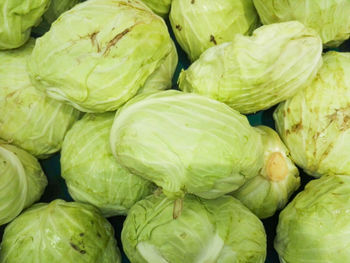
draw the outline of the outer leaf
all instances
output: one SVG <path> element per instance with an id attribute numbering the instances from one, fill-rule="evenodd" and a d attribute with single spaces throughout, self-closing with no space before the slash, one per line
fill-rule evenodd
<path id="1" fill-rule="evenodd" d="M 255 214 L 260 218 L 266 218 L 272 216 L 278 210 L 283 208 L 287 203 L 290 196 L 300 187 L 300 179 L 298 169 L 291 160 L 287 149 L 275 131 L 268 127 L 264 126 L 258 126 L 257 129 L 261 132 L 264 149 L 264 166 L 259 172 L 259 174 L 248 181 L 236 191 L 231 194 L 238 199 Z"/>
<path id="2" fill-rule="evenodd" d="M 173 0 L 142 0 L 148 7 L 152 9 L 152 11 L 161 16 L 165 18 L 168 14 L 169 13 L 172 1 Z"/>
<path id="3" fill-rule="evenodd" d="M 249 125 L 246 117 L 231 109 L 226 105 L 198 95 L 184 93 L 172 90 L 148 95 L 142 95 L 137 97 L 124 106 L 117 114 L 112 129 L 110 138 L 112 151 L 118 162 L 134 173 L 152 181 L 162 188 L 166 195 L 172 197 L 182 196 L 186 192 L 192 193 L 205 198 L 216 198 L 226 193 L 231 192 L 241 186 L 248 179 L 253 177 L 262 166 L 263 162 L 261 138 L 259 133 Z"/>
<path id="4" fill-rule="evenodd" d="M 253 0 L 263 24 L 268 24 L 287 21 L 296 20 L 300 21 L 308 27 L 315 29 L 320 35 L 325 45 L 330 47 L 334 47 L 339 45 L 350 36 L 350 0 Z"/>
<path id="5" fill-rule="evenodd" d="M 41 17 L 47 9 L 50 3 L 50 0 L 0 0 L 0 50 L 17 48 L 23 45 L 29 39 L 32 27 L 37 25 L 41 22 Z"/>
<path id="6" fill-rule="evenodd" d="M 255 263 L 264 262 L 266 254 L 266 240 L 265 233 L 262 223 L 245 207 L 238 201 L 232 197 L 226 196 L 213 200 L 205 200 L 188 194 L 183 201 L 183 207 L 179 216 L 174 218 L 173 213 L 174 201 L 167 199 L 162 196 L 151 196 L 137 203 L 131 210 L 124 224 L 122 232 L 122 241 L 124 249 L 131 263 L 166 262 L 176 263 L 191 262 L 199 263 L 203 262 L 210 263 Z"/>
<path id="7" fill-rule="evenodd" d="M 259 19 L 253 4 L 253 0 L 173 0 L 170 15 L 170 21 L 177 40 L 188 56 L 191 61 L 198 59 L 201 54 L 208 48 L 234 39 L 235 34 L 241 33 L 247 35 L 251 33 L 259 24 Z"/>
<path id="8" fill-rule="evenodd" d="M 138 92 L 138 94 L 142 93 L 158 91 L 169 89 L 172 87 L 172 81 L 178 62 L 178 57 L 175 44 L 172 41 L 172 47 L 173 45 L 171 52 L 165 57 L 161 63 L 160 67 L 154 72 L 151 74 L 143 86 Z"/>
<path id="9" fill-rule="evenodd" d="M 0 52 L 0 138 L 19 146 L 34 155 L 40 158 L 45 158 L 59 150 L 66 132 L 78 118 L 80 113 L 69 106 L 58 102 L 47 97 L 42 93 L 36 90 L 30 82 L 26 69 L 26 62 L 31 53 L 34 46 L 34 40 L 30 40 L 26 45 L 16 50 Z"/>
<path id="10" fill-rule="evenodd" d="M 135 0 L 91 0 L 77 5 L 62 15 L 52 26 L 49 32 L 42 37 L 38 39 L 29 63 L 29 71 L 32 81 L 38 89 L 44 91 L 51 97 L 69 103 L 81 111 L 90 112 L 102 112 L 115 110 L 138 93 L 150 77 L 167 61 L 167 57 L 174 51 L 174 46 L 168 32 L 165 22 L 142 3 Z M 170 78 L 167 71 L 163 78 Z"/>
<path id="11" fill-rule="evenodd" d="M 35 205 L 27 210 L 6 227 L 1 246 L 0 263 L 35 263 L 42 262 L 59 263 L 63 262 L 70 263 L 85 263 L 89 262 L 110 263 L 121 263 L 120 254 L 114 238 L 114 230 L 108 221 L 102 217 L 93 206 L 73 202 L 69 203 L 62 200 L 56 200 L 47 205 L 43 203 Z"/>
<path id="12" fill-rule="evenodd" d="M 283 263 L 304 263 L 315 262 L 319 263 L 340 262 L 350 262 L 350 253 L 349 248 L 350 242 L 348 234 L 350 230 L 350 216 L 349 212 L 350 208 L 350 177 L 346 175 L 333 175 L 331 176 L 325 176 L 317 180 L 313 180 L 308 184 L 303 192 L 299 193 L 296 197 L 280 214 L 275 243 L 275 247 Z"/>
<path id="13" fill-rule="evenodd" d="M 51 2 L 48 9 L 44 14 L 41 22 L 37 27 L 33 29 L 33 32 L 37 33 L 41 35 L 45 33 L 49 30 L 52 23 L 63 13 L 70 9 L 77 4 L 85 0 L 51 0 Z"/>
<path id="14" fill-rule="evenodd" d="M 2 225 L 9 222 L 18 216 L 23 209 L 31 205 L 41 197 L 47 184 L 47 180 L 36 158 L 23 150 L 14 146 L 7 144 L 0 140 L 0 219 L 0 225 Z"/>
<path id="15" fill-rule="evenodd" d="M 301 91 L 294 97 L 279 105 L 274 114 L 277 129 L 281 137 L 290 151 L 293 160 L 310 175 L 317 177 L 327 174 L 350 174 L 350 157 L 347 153 L 350 147 L 350 53 L 327 52 L 324 56 L 324 64 L 312 84 L 306 89 Z"/>
<path id="16" fill-rule="evenodd" d="M 209 49 L 187 70 L 182 72 L 179 79 L 179 86 L 181 90 L 200 94 L 218 100 L 243 113 L 253 113 L 270 107 L 293 96 L 300 90 L 306 87 L 314 78 L 322 63 L 322 41 L 314 30 L 308 29 L 299 22 L 287 22 L 260 27 L 254 31 L 253 36 L 249 37 L 237 34 L 232 42 L 223 44 Z"/>
<path id="17" fill-rule="evenodd" d="M 62 175 L 66 182 L 71 196 L 77 201 L 90 203 L 99 208 L 105 216 L 112 216 L 120 214 L 126 214 L 130 207 L 137 201 L 150 194 L 155 188 L 152 183 L 142 178 L 132 174 L 117 163 L 110 150 L 109 137 L 115 113 L 105 113 L 100 115 L 92 114 L 87 114 L 79 121 L 78 121 L 68 133 L 63 143 L 61 155 L 61 163 Z"/>

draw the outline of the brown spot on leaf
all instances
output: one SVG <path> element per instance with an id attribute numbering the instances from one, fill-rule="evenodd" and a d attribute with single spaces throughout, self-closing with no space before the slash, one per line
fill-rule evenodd
<path id="1" fill-rule="evenodd" d="M 90 37 L 92 45 L 92 46 L 96 46 L 97 48 L 97 52 L 100 52 L 101 51 L 100 48 L 98 41 L 97 41 L 96 37 L 99 32 L 95 32 L 91 34 Z"/>
<path id="2" fill-rule="evenodd" d="M 182 29 L 181 25 L 176 25 L 176 30 L 177 28 L 180 32 Z"/>
<path id="3" fill-rule="evenodd" d="M 184 239 L 187 237 L 187 234 L 184 232 L 180 234 L 180 237 Z"/>
<path id="4" fill-rule="evenodd" d="M 146 12 L 148 13 L 150 12 L 146 9 L 139 7 L 135 6 L 131 1 L 125 2 L 119 1 L 118 4 L 119 7 L 123 6 L 130 7 L 135 10 L 136 9 L 140 11 Z"/>
<path id="5" fill-rule="evenodd" d="M 191 4 L 195 4 L 195 0 L 191 0 Z"/>
<path id="6" fill-rule="evenodd" d="M 313 139 L 316 140 L 317 140 L 320 135 L 320 132 L 316 132 L 313 136 Z"/>
<path id="7" fill-rule="evenodd" d="M 343 119 L 343 122 L 340 129 L 342 131 L 344 131 L 350 128 L 350 117 L 349 115 L 345 115 Z"/>
<path id="8" fill-rule="evenodd" d="M 214 45 L 218 45 L 217 44 L 215 37 L 212 35 L 210 35 L 210 42 L 214 43 Z"/>
<path id="9" fill-rule="evenodd" d="M 81 254 L 86 254 L 86 250 L 84 250 L 80 248 L 75 244 L 71 242 L 70 243 L 71 247 L 75 250 L 79 252 Z"/>
<path id="10" fill-rule="evenodd" d="M 300 122 L 292 126 L 291 131 L 293 132 L 297 132 L 303 128 L 302 122 Z"/>
<path id="11" fill-rule="evenodd" d="M 111 47 L 115 46 L 118 41 L 123 38 L 126 34 L 130 32 L 131 28 L 128 28 L 126 29 L 122 32 L 117 34 L 114 38 L 109 41 L 104 52 L 104 55 L 108 54 L 111 48 Z"/>
<path id="12" fill-rule="evenodd" d="M 337 118 L 337 110 L 335 113 L 328 115 L 328 117 L 331 121 L 335 121 Z"/>
<path id="13" fill-rule="evenodd" d="M 5 99 L 8 99 L 14 96 L 15 94 L 16 96 L 17 91 L 14 91 L 6 95 Z"/>
<path id="14" fill-rule="evenodd" d="M 330 121 L 329 125 L 327 127 L 330 125 L 332 124 L 330 123 L 336 122 L 338 127 L 340 131 L 344 131 L 350 128 L 350 107 L 343 107 L 345 108 L 336 109 L 334 113 L 327 116 Z"/>

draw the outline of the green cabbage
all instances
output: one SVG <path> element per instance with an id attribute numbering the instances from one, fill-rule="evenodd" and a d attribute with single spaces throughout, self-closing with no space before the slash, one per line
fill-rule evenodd
<path id="1" fill-rule="evenodd" d="M 16 50 L 4 51 L 0 52 L 0 138 L 1 138 L 22 148 L 34 155 L 40 158 L 46 158 L 51 154 L 60 150 L 62 142 L 66 132 L 78 118 L 80 113 L 69 106 L 49 98 L 34 88 L 29 79 L 26 69 L 26 62 L 31 53 L 34 46 L 34 41 L 32 38 L 26 45 Z"/>
<path id="2" fill-rule="evenodd" d="M 22 46 L 29 39 L 32 27 L 40 23 L 41 17 L 47 9 L 50 3 L 50 0 L 0 0 L 0 50 L 16 48 Z"/>
<path id="3" fill-rule="evenodd" d="M 37 27 L 33 29 L 33 32 L 37 33 L 41 35 L 48 31 L 51 25 L 61 14 L 70 9 L 77 4 L 83 1 L 84 0 L 51 0 L 51 2 L 47 11 L 43 14 L 42 21 Z"/>
<path id="4" fill-rule="evenodd" d="M 112 151 L 118 162 L 133 173 L 152 181 L 163 189 L 164 193 L 170 197 L 176 197 L 183 196 L 186 192 L 195 194 L 204 198 L 215 198 L 235 190 L 244 184 L 246 180 L 256 175 L 263 164 L 263 148 L 259 132 L 250 126 L 246 117 L 233 110 L 224 104 L 199 95 L 183 93 L 175 90 L 170 90 L 146 95 L 140 95 L 128 103 L 118 111 L 112 127 L 110 140 Z"/>
<path id="5" fill-rule="evenodd" d="M 332 47 L 340 45 L 345 40 L 349 38 L 350 34 L 350 0 L 254 0 L 255 6 L 263 23 L 268 24 L 293 20 L 298 20 L 307 26 L 316 30 L 320 35 L 325 45 Z"/>
<path id="6" fill-rule="evenodd" d="M 110 130 L 112 126 L 115 113 L 105 113 L 100 115 L 92 114 L 86 114 L 80 121 L 76 122 L 65 138 L 62 148 L 61 157 L 61 164 L 62 176 L 66 181 L 69 192 L 75 201 L 88 202 L 101 209 L 105 216 L 112 216 L 120 214 L 126 214 L 130 207 L 137 201 L 150 194 L 155 189 L 154 185 L 142 178 L 134 175 L 120 166 L 114 158 L 110 149 L 109 138 Z"/>
<path id="7" fill-rule="evenodd" d="M 11 221 L 25 208 L 31 205 L 41 197 L 47 184 L 47 180 L 38 161 L 31 155 L 25 151 L 12 145 L 7 144 L 3 141 L 0 140 L 0 226 Z"/>
<path id="8" fill-rule="evenodd" d="M 274 114 L 277 129 L 281 137 L 290 151 L 293 161 L 311 175 L 317 177 L 327 174 L 350 174 L 350 156 L 348 153 L 350 146 L 350 53 L 340 53 L 331 51 L 324 54 L 324 64 L 312 84 L 305 90 L 301 91 L 294 97 L 279 105 Z"/>
<path id="9" fill-rule="evenodd" d="M 161 196 L 151 196 L 133 206 L 124 224 L 122 235 L 123 248 L 131 263 L 144 263 L 151 262 L 164 263 L 168 262 L 175 263 L 194 262 L 219 263 L 263 263 L 266 255 L 266 238 L 264 228 L 260 220 L 238 201 L 231 196 L 224 196 L 214 200 L 205 200 L 188 194 L 182 202 L 169 200 Z"/>
<path id="10" fill-rule="evenodd" d="M 48 204 L 43 203 L 32 206 L 7 226 L 4 233 L 0 251 L 0 263 L 84 263 L 88 262 L 111 263 L 121 263 L 120 253 L 114 238 L 114 230 L 108 221 L 99 214 L 97 209 L 89 205 L 72 202 L 66 202 L 62 200 L 56 200 Z"/>
<path id="11" fill-rule="evenodd" d="M 169 13 L 172 1 L 173 0 L 142 0 L 142 2 L 143 2 L 157 14 L 163 17 L 166 17 L 168 14 Z"/>
<path id="12" fill-rule="evenodd" d="M 350 230 L 350 176 L 346 175 L 332 175 L 328 176 L 324 176 L 320 179 L 310 181 L 303 192 L 298 194 L 294 200 L 281 212 L 277 229 L 277 235 L 275 241 L 275 247 L 280 257 L 281 263 L 308 263 L 312 262 L 323 263 L 335 263 L 350 262 L 350 252 L 349 248 L 350 244 L 349 234 Z"/>
<path id="13" fill-rule="evenodd" d="M 253 0 L 173 0 L 169 18 L 176 38 L 180 45 L 187 54 L 191 61 L 198 59 L 201 54 L 208 48 L 234 39 L 235 34 L 241 33 L 247 35 L 251 33 L 259 24 L 259 19 L 253 4 Z"/>
<path id="14" fill-rule="evenodd" d="M 314 78 L 322 63 L 322 41 L 314 30 L 305 28 L 301 23 L 294 21 L 263 26 L 254 31 L 253 36 L 236 35 L 233 41 L 209 49 L 187 70 L 182 72 L 179 79 L 179 86 L 181 90 L 200 94 L 218 100 L 243 113 L 251 113 L 268 108 L 295 95 L 297 91 L 306 87 Z"/>
<path id="15" fill-rule="evenodd" d="M 153 72 L 148 78 L 142 87 L 138 90 L 138 94 L 142 93 L 158 91 L 167 89 L 171 88 L 172 84 L 172 80 L 178 61 L 178 57 L 176 49 L 174 42 L 171 42 L 171 43 L 173 47 L 170 52 L 156 71 Z"/>
<path id="16" fill-rule="evenodd" d="M 260 218 L 266 218 L 271 216 L 278 210 L 283 208 L 287 203 L 290 196 L 300 187 L 300 179 L 298 170 L 289 157 L 289 152 L 275 131 L 268 127 L 264 126 L 258 126 L 257 129 L 261 131 L 264 149 L 264 166 L 260 171 L 258 176 L 252 178 L 236 191 L 231 194 L 238 199 L 255 214 Z"/>
<path id="17" fill-rule="evenodd" d="M 81 111 L 90 112 L 102 112 L 115 110 L 138 93 L 148 80 L 156 78 L 161 85 L 158 89 L 170 88 L 172 78 L 177 62 L 177 55 L 166 25 L 163 19 L 153 13 L 143 3 L 133 0 L 89 0 L 74 7 L 60 16 L 45 35 L 38 39 L 29 62 L 28 70 L 32 81 L 38 89 L 44 91 L 52 98 L 69 103 Z M 157 71 L 163 72 L 161 81 Z"/>

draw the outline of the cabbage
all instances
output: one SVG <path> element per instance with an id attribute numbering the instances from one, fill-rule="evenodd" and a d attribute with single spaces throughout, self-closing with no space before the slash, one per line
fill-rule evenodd
<path id="1" fill-rule="evenodd" d="M 84 263 L 88 262 L 111 263 L 121 263 L 120 253 L 117 247 L 113 229 L 109 222 L 98 213 L 97 209 L 89 205 L 72 202 L 66 202 L 62 200 L 56 200 L 48 204 L 42 203 L 33 206 L 22 214 L 6 227 L 1 246 L 0 263 L 59 263 L 63 262 L 68 263 Z"/>
<path id="2" fill-rule="evenodd" d="M 149 79 L 156 79 L 162 86 L 156 88 L 161 89 L 169 88 L 171 84 L 171 79 L 177 63 L 177 55 L 166 25 L 162 18 L 154 14 L 141 2 L 134 0 L 89 0 L 78 5 L 61 15 L 44 36 L 38 39 L 29 62 L 28 70 L 33 84 L 52 98 L 69 103 L 78 109 L 85 112 L 98 112 L 113 111 L 137 94 Z M 159 80 L 160 76 L 156 71 L 161 71 L 163 80 Z"/>
<path id="3" fill-rule="evenodd" d="M 173 48 L 172 48 L 170 52 L 156 71 L 155 71 L 150 75 L 145 83 L 144 83 L 143 87 L 138 90 L 138 94 L 157 91 L 168 89 L 172 87 L 172 80 L 178 61 L 178 57 L 176 49 L 174 42 L 171 42 Z"/>
<path id="4" fill-rule="evenodd" d="M 24 46 L 15 50 L 0 52 L 0 138 L 1 138 L 22 148 L 39 158 L 45 158 L 54 153 L 60 150 L 62 142 L 66 132 L 79 117 L 79 112 L 67 105 L 58 102 L 47 97 L 42 93 L 36 90 L 30 82 L 26 69 L 26 62 L 31 53 L 34 46 L 34 40 L 32 39 Z"/>
<path id="5" fill-rule="evenodd" d="M 0 225 L 6 224 L 14 219 L 25 208 L 31 205 L 41 197 L 47 184 L 47 180 L 36 158 L 25 151 L 12 145 L 7 144 L 3 141 L 0 140 Z"/>
<path id="6" fill-rule="evenodd" d="M 0 0 L 0 50 L 16 48 L 22 46 L 29 39 L 32 27 L 40 23 L 41 17 L 47 9 L 50 3 L 50 0 Z"/>
<path id="7" fill-rule="evenodd" d="M 287 203 L 290 196 L 300 187 L 300 179 L 298 170 L 294 164 L 290 159 L 288 150 L 287 149 L 275 131 L 268 127 L 264 126 L 258 126 L 257 129 L 261 132 L 264 148 L 264 167 L 260 170 L 259 174 L 248 181 L 236 191 L 231 194 L 238 199 L 255 214 L 260 218 L 266 218 L 272 216 L 278 210 L 283 208 Z"/>
<path id="8" fill-rule="evenodd" d="M 246 117 L 233 110 L 224 104 L 195 94 L 188 94 L 173 90 L 169 90 L 147 95 L 141 95 L 132 100 L 117 112 L 112 128 L 110 138 L 112 152 L 119 163 L 133 173 L 151 181 L 161 187 L 166 195 L 170 197 L 182 197 L 186 192 L 192 193 L 204 198 L 216 198 L 226 193 L 232 192 L 245 183 L 246 180 L 256 175 L 263 164 L 263 150 L 259 132 L 250 126 Z"/>
<path id="9" fill-rule="evenodd" d="M 266 238 L 264 228 L 260 220 L 238 201 L 231 196 L 224 196 L 214 200 L 205 200 L 188 194 L 181 203 L 171 200 L 160 196 L 151 196 L 137 203 L 130 211 L 124 224 L 122 235 L 123 248 L 131 263 L 145 263 L 149 262 L 166 263 L 201 262 L 212 263 L 216 262 L 225 263 L 235 263 L 246 262 L 263 263 L 266 255 Z M 177 211 L 176 204 L 181 204 Z"/>
<path id="10" fill-rule="evenodd" d="M 33 32 L 40 34 L 43 34 L 48 31 L 51 25 L 61 14 L 70 9 L 77 4 L 83 1 L 84 0 L 51 0 L 51 2 L 47 11 L 43 14 L 42 21 L 37 27 L 33 29 Z"/>
<path id="11" fill-rule="evenodd" d="M 253 0 L 173 0 L 169 18 L 176 38 L 180 45 L 187 54 L 191 61 L 198 59 L 201 54 L 208 48 L 234 39 L 235 34 L 241 33 L 247 35 L 251 33 L 259 24 L 259 19 L 253 4 Z"/>
<path id="12" fill-rule="evenodd" d="M 142 2 L 143 2 L 157 14 L 163 17 L 166 17 L 168 14 L 169 13 L 172 1 L 173 0 L 142 0 Z"/>
<path id="13" fill-rule="evenodd" d="M 153 184 L 140 177 L 132 174 L 128 171 L 124 169 L 117 163 L 110 150 L 109 138 L 110 130 L 112 126 L 115 113 L 105 113 L 100 115 L 92 114 L 86 114 L 80 121 L 79 120 L 67 134 L 62 147 L 61 158 L 61 164 L 62 176 L 66 181 L 69 192 L 75 201 L 90 203 L 99 208 L 105 216 L 112 216 L 126 213 L 135 202 L 150 194 L 154 188 Z"/>
<path id="14" fill-rule="evenodd" d="M 50 6 L 49 6 L 48 10 L 44 13 L 43 18 L 48 23 L 50 24 L 54 22 L 61 14 L 70 9 L 77 4 L 83 1 L 84 0 L 51 0 Z"/>
<path id="15" fill-rule="evenodd" d="M 334 47 L 339 45 L 350 36 L 350 0 L 254 0 L 255 6 L 263 23 L 268 24 L 279 22 L 294 20 L 298 20 L 307 26 L 316 30 L 320 35 L 325 45 L 329 47 Z"/>
<path id="16" fill-rule="evenodd" d="M 350 230 L 350 177 L 347 175 L 331 175 L 329 176 L 323 176 L 321 179 L 313 180 L 307 184 L 305 190 L 298 194 L 294 200 L 281 212 L 277 229 L 277 235 L 275 241 L 275 247 L 280 257 L 281 263 L 304 263 L 315 262 L 320 263 L 339 262 L 350 262 L 350 240 L 348 234 Z"/>
<path id="17" fill-rule="evenodd" d="M 218 100 L 243 113 L 247 114 L 266 109 L 293 96 L 300 90 L 306 87 L 314 78 L 322 63 L 322 41 L 314 30 L 305 28 L 300 22 L 286 22 L 261 27 L 255 30 L 252 37 L 237 35 L 232 42 L 222 44 L 209 49 L 194 63 L 187 70 L 182 72 L 179 79 L 179 86 L 181 90 L 200 94 Z"/>
<path id="18" fill-rule="evenodd" d="M 279 105 L 274 114 L 277 129 L 281 137 L 290 151 L 292 159 L 309 174 L 315 177 L 319 177 L 326 174 L 350 174 L 350 157 L 348 153 L 350 145 L 350 53 L 340 53 L 331 51 L 324 54 L 324 64 L 312 84 L 306 89 L 301 91 L 294 97 Z"/>

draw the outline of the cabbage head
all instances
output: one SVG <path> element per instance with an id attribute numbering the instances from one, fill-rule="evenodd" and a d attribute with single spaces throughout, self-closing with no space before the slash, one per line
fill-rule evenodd
<path id="1" fill-rule="evenodd" d="M 274 117 L 277 129 L 281 137 L 290 151 L 292 158 L 297 165 L 302 168 L 310 175 L 317 177 L 328 174 L 350 174 L 350 156 L 348 152 L 350 148 L 350 53 L 341 53 L 332 51 L 325 54 L 323 59 L 324 63 L 322 67 L 311 85 L 306 89 L 301 91 L 292 98 L 279 105 L 274 113 Z"/>
<path id="2" fill-rule="evenodd" d="M 171 87 L 171 78 L 175 70 L 177 62 L 177 54 L 166 25 L 163 19 L 155 14 L 141 2 L 134 0 L 89 0 L 74 7 L 60 16 L 45 35 L 38 39 L 28 64 L 28 69 L 32 82 L 38 89 L 43 91 L 50 97 L 70 104 L 83 112 L 102 112 L 115 110 L 139 92 L 147 82 L 158 82 L 161 86 L 156 89 L 165 89 Z"/>
<path id="3" fill-rule="evenodd" d="M 54 153 L 60 150 L 65 135 L 67 131 L 78 118 L 80 113 L 72 108 L 72 107 L 49 98 L 43 93 L 38 91 L 31 83 L 26 70 L 26 62 L 32 51 L 34 46 L 34 41 L 32 38 L 26 45 L 18 49 L 0 52 L 0 138 L 4 140 L 20 147 L 39 158 L 45 158 Z"/>
<path id="4" fill-rule="evenodd" d="M 207 49 L 216 45 L 233 40 L 235 35 L 239 33 L 241 34 L 248 35 L 259 25 L 259 18 L 253 4 L 253 0 L 173 0 L 169 18 L 176 38 L 182 48 L 187 54 L 191 61 L 195 61 Z"/>
<path id="5" fill-rule="evenodd" d="M 120 253 L 115 240 L 113 228 L 109 222 L 99 214 L 98 210 L 90 205 L 73 202 L 66 202 L 62 200 L 56 200 L 48 204 L 44 203 L 37 204 L 28 209 L 6 227 L 0 249 L 0 263 L 84 263 L 88 262 L 111 263 L 121 263 Z"/>
<path id="6" fill-rule="evenodd" d="M 50 3 L 50 0 L 0 0 L 0 50 L 11 49 L 17 48 L 23 45 L 29 39 L 32 27 L 37 25 L 41 22 L 41 17 L 47 9 Z"/>
<path id="7" fill-rule="evenodd" d="M 31 205 L 41 197 L 47 184 L 47 180 L 37 159 L 22 149 L 6 143 L 0 140 L 0 226 L 11 221 L 17 216 L 18 216 L 23 209 Z"/>
<path id="8" fill-rule="evenodd" d="M 51 2 L 48 9 L 43 15 L 41 23 L 35 28 L 32 31 L 41 35 L 48 31 L 51 25 L 61 14 L 70 9 L 77 4 L 83 1 L 84 0 L 51 0 Z"/>
<path id="9" fill-rule="evenodd" d="M 350 244 L 349 234 L 350 230 L 350 176 L 346 175 L 326 175 L 319 179 L 313 180 L 307 184 L 305 190 L 298 194 L 294 199 L 280 214 L 277 229 L 277 235 L 275 241 L 275 247 L 282 263 L 304 263 L 315 262 L 319 263 L 342 262 L 350 262 L 350 252 L 349 248 Z"/>
<path id="10" fill-rule="evenodd" d="M 288 150 L 281 140 L 276 132 L 270 128 L 265 126 L 258 126 L 257 129 L 261 132 L 264 149 L 264 166 L 259 172 L 259 174 L 248 181 L 236 191 L 231 194 L 238 199 L 255 214 L 260 218 L 266 218 L 274 215 L 276 211 L 282 209 L 287 203 L 290 196 L 300 187 L 300 182 L 299 171 L 290 158 Z"/>
<path id="11" fill-rule="evenodd" d="M 252 36 L 236 35 L 232 42 L 225 43 L 209 49 L 194 63 L 187 70 L 182 72 L 179 79 L 179 86 L 181 90 L 200 94 L 223 102 L 242 113 L 247 114 L 266 109 L 293 96 L 300 90 L 304 88 L 312 81 L 322 64 L 322 41 L 314 30 L 308 28 L 296 21 L 263 26 L 255 30 Z"/>
<path id="12" fill-rule="evenodd" d="M 233 110 L 224 104 L 199 95 L 184 93 L 172 90 L 150 94 L 141 95 L 132 100 L 117 112 L 111 131 L 110 139 L 112 152 L 119 163 L 133 173 L 151 181 L 160 187 L 167 196 L 173 198 L 180 197 L 187 193 L 192 193 L 204 198 L 215 198 L 235 190 L 246 182 L 246 180 L 256 175 L 263 164 L 263 148 L 259 132 L 250 126 L 246 117 Z"/>
<path id="13" fill-rule="evenodd" d="M 255 6 L 263 23 L 267 24 L 295 20 L 300 21 L 308 27 L 315 29 L 321 37 L 326 47 L 335 47 L 340 45 L 344 41 L 350 37 L 350 0 L 254 0 Z"/>
<path id="14" fill-rule="evenodd" d="M 165 18 L 166 18 L 170 10 L 172 0 L 142 0 L 152 11 L 161 16 Z"/>
<path id="15" fill-rule="evenodd" d="M 172 48 L 170 54 L 166 57 L 157 70 L 152 73 L 142 87 L 142 88 L 139 89 L 137 94 L 164 90 L 172 87 L 172 81 L 177 65 L 178 61 L 178 57 L 176 49 L 174 42 L 171 42 Z"/>
<path id="16" fill-rule="evenodd" d="M 260 220 L 237 200 L 230 196 L 224 196 L 214 200 L 206 200 L 188 194 L 181 202 L 166 199 L 163 195 L 157 196 L 153 195 L 139 202 L 131 208 L 123 227 L 122 234 L 123 248 L 131 263 L 140 263 L 155 262 L 164 263 L 168 262 L 175 263 L 194 262 L 219 263 L 241 263 L 246 262 L 263 263 L 266 255 L 266 238 L 264 228 Z"/>
<path id="17" fill-rule="evenodd" d="M 70 195 L 77 201 L 89 203 L 99 208 L 105 216 L 111 216 L 125 214 L 135 202 L 150 194 L 155 188 L 152 183 L 138 176 L 132 174 L 117 163 L 110 149 L 109 137 L 115 114 L 111 112 L 100 114 L 86 114 L 80 121 L 76 122 L 67 134 L 63 143 L 61 155 L 61 166 L 62 176 L 66 181 Z"/>

